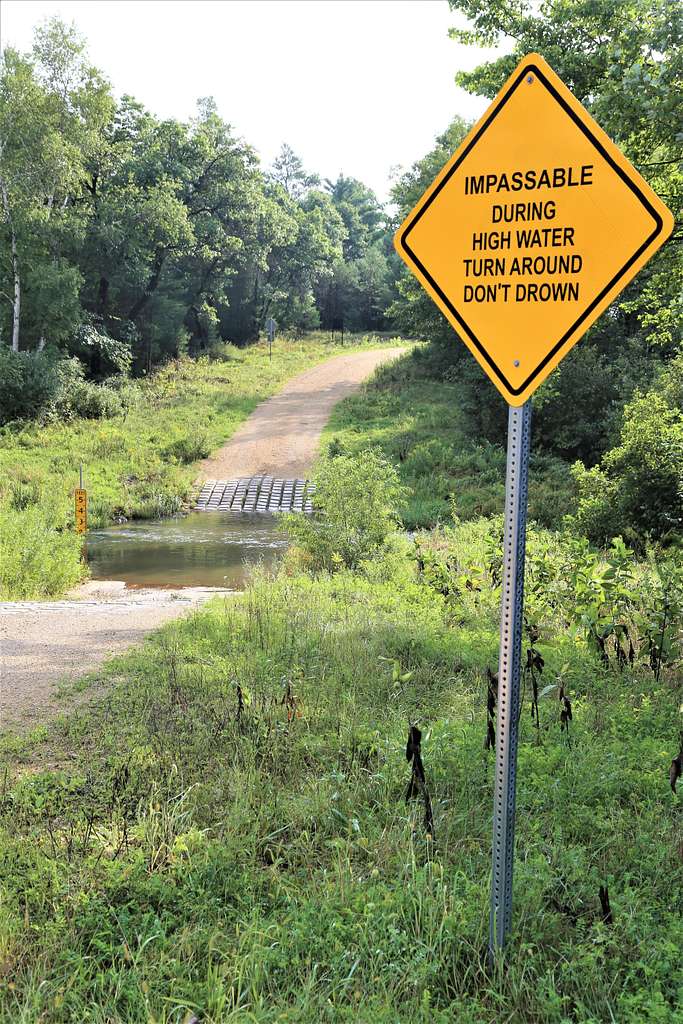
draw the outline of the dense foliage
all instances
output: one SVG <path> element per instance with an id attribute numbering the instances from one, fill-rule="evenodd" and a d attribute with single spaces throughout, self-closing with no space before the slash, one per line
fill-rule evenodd
<path id="1" fill-rule="evenodd" d="M 577 513 L 573 521 L 578 530 L 600 544 L 619 533 L 640 547 L 649 536 L 671 542 L 679 541 L 683 530 L 683 408 L 681 384 L 683 380 L 683 354 L 677 357 L 660 376 L 654 389 L 645 394 L 638 393 L 626 407 L 617 445 L 605 453 L 600 463 L 588 471 L 580 462 L 574 468 L 580 499 Z"/>
<path id="2" fill-rule="evenodd" d="M 453 364 L 449 350 L 435 343 L 415 346 L 409 354 L 380 368 L 359 392 L 334 409 L 324 436 L 330 450 L 353 456 L 370 446 L 379 449 L 397 468 L 403 488 L 399 505 L 401 519 L 408 529 L 428 528 L 455 520 L 468 520 L 498 513 L 503 508 L 505 471 L 504 420 L 496 443 L 489 442 L 479 431 L 481 412 L 463 399 L 463 385 L 459 367 Z M 537 452 L 532 457 L 529 498 L 529 518 L 544 526 L 560 528 L 564 516 L 575 507 L 575 489 L 568 464 L 557 457 Z"/>
<path id="3" fill-rule="evenodd" d="M 293 513 L 284 517 L 283 526 L 299 550 L 299 557 L 307 568 L 331 571 L 339 567 L 356 568 L 365 561 L 382 554 L 388 537 L 399 521 L 398 506 L 404 495 L 395 466 L 374 449 L 365 449 L 356 457 L 347 456 L 331 447 L 331 453 L 319 461 L 314 478 L 316 490 L 312 497 L 314 516 Z"/>
<path id="4" fill-rule="evenodd" d="M 36 31 L 33 50 L 26 55 L 6 47 L 0 67 L 0 341 L 16 352 L 47 351 L 80 358 L 95 381 L 134 367 L 139 374 L 172 357 L 203 352 L 219 339 L 242 343 L 257 339 L 267 317 L 274 316 L 281 330 L 298 332 L 320 326 L 338 331 L 384 327 L 384 311 L 393 295 L 387 217 L 375 194 L 353 178 L 319 182 L 286 145 L 270 170 L 262 169 L 252 148 L 236 136 L 210 99 L 200 99 L 195 117 L 187 123 L 155 118 L 129 95 L 117 102 L 107 81 L 89 62 L 78 34 L 53 17 Z M 2 402 L 2 420 L 34 414 L 30 401 L 24 409 Z M 25 373 L 26 360 L 17 363 L 17 374 Z"/>

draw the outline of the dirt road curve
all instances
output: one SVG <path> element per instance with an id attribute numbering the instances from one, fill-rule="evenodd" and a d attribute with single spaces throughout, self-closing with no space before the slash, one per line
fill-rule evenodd
<path id="1" fill-rule="evenodd" d="M 124 584 L 88 582 L 65 601 L 0 603 L 0 730 L 21 723 L 22 727 L 38 724 L 56 706 L 52 695 L 57 682 L 76 680 L 113 655 L 122 653 L 164 622 L 190 612 L 215 592 L 200 587 L 178 590 L 127 590 Z M 310 468 L 322 430 L 334 404 L 354 390 L 382 362 L 401 354 L 401 348 L 368 351 L 332 359 L 291 380 L 278 395 L 262 404 L 225 447 L 201 465 L 200 479 L 229 477 L 268 472 L 284 477 L 301 476 Z"/>
<path id="2" fill-rule="evenodd" d="M 317 451 L 320 435 L 334 405 L 352 392 L 382 363 L 400 355 L 405 348 L 388 348 L 335 357 L 290 380 L 278 394 L 261 404 L 221 450 L 201 463 L 198 482 L 209 479 L 228 479 L 265 473 L 283 478 L 304 477 L 310 469 Z"/>

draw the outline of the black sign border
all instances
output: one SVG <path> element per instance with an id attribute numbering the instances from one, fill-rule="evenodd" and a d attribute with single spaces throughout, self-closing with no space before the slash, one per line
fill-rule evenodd
<path id="1" fill-rule="evenodd" d="M 578 328 L 633 264 L 662 232 L 663 219 L 637 185 L 613 159 L 602 144 L 594 135 L 536 64 L 531 62 L 525 65 L 502 100 L 478 130 L 454 164 L 401 234 L 401 245 L 431 285 L 498 378 L 510 394 L 517 396 L 523 393 Z M 512 386 L 450 300 L 408 244 L 407 237 L 435 199 L 525 78 L 529 73 L 534 73 L 606 161 L 636 196 L 657 224 L 654 230 L 564 334 L 518 389 Z"/>

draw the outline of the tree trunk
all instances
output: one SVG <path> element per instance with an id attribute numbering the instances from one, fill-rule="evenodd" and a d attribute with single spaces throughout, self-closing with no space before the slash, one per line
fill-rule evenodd
<path id="1" fill-rule="evenodd" d="M 147 303 L 158 286 L 165 257 L 165 253 L 159 253 L 155 259 L 153 271 L 143 293 L 133 306 L 128 314 L 127 320 L 134 321 Z"/>
<path id="2" fill-rule="evenodd" d="M 98 312 L 102 317 L 106 313 L 109 291 L 109 283 L 108 279 L 101 275 L 98 288 L 97 307 Z"/>
<path id="3" fill-rule="evenodd" d="M 12 333 L 12 349 L 15 353 L 19 351 L 21 297 L 21 287 L 20 272 L 16 236 L 9 206 L 9 201 L 5 182 L 0 178 L 0 189 L 5 217 L 10 227 L 11 239 L 11 256 L 14 281 L 13 318 Z"/>
<path id="4" fill-rule="evenodd" d="M 19 266 L 15 233 L 13 227 L 11 229 L 11 246 L 12 264 L 14 279 L 13 325 L 12 330 L 12 351 L 19 352 L 20 324 L 21 296 L 21 286 Z"/>
<path id="5" fill-rule="evenodd" d="M 259 311 L 258 307 L 259 297 L 259 271 L 257 267 L 255 270 L 254 282 L 252 314 L 251 335 L 250 340 L 254 340 L 258 339 L 259 331 Z"/>

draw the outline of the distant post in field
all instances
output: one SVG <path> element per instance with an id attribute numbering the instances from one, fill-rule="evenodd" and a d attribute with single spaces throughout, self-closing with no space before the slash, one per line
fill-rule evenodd
<path id="1" fill-rule="evenodd" d="M 277 322 L 271 317 L 266 320 L 266 329 L 269 345 L 269 358 L 272 362 L 272 346 L 277 328 Z"/>

